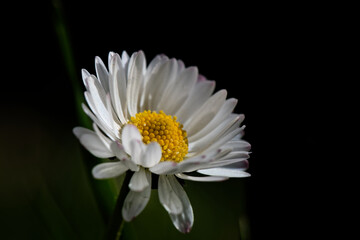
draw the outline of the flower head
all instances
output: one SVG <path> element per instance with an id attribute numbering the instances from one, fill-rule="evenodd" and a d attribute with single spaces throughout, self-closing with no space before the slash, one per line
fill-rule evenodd
<path id="1" fill-rule="evenodd" d="M 234 114 L 233 111 L 237 103 L 236 99 L 226 99 L 227 93 L 224 89 L 213 94 L 216 82 L 207 80 L 199 74 L 196 67 L 185 67 L 182 61 L 158 55 L 147 66 L 144 54 L 141 50 L 129 56 L 125 51 L 121 56 L 111 51 L 108 55 L 108 70 L 100 58 L 95 59 L 96 77 L 82 69 L 83 82 L 86 88 L 85 96 L 88 106 L 83 104 L 84 111 L 93 121 L 93 131 L 80 127 L 74 128 L 74 133 L 79 139 L 82 145 L 95 156 L 102 158 L 116 157 L 116 161 L 99 164 L 92 169 L 93 176 L 98 179 L 103 179 L 116 177 L 129 170 L 134 172 L 129 184 L 130 191 L 125 200 L 122 211 L 124 219 L 129 221 L 141 213 L 150 198 L 152 174 L 158 174 L 158 191 L 160 202 L 169 214 L 174 226 L 180 231 L 185 233 L 190 231 L 194 220 L 192 207 L 186 193 L 176 178 L 197 181 L 222 181 L 232 177 L 246 177 L 250 175 L 245 172 L 248 166 L 250 144 L 241 139 L 245 125 L 240 127 L 245 115 Z M 191 172 L 201 173 L 195 176 Z"/>

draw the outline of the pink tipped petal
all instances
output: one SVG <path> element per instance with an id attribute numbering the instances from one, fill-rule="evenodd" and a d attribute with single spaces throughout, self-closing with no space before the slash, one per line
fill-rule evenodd
<path id="1" fill-rule="evenodd" d="M 232 148 L 234 152 L 235 151 L 250 151 L 251 147 L 251 145 L 247 142 L 243 140 L 232 140 L 227 143 L 226 142 L 226 146 L 228 146 Z"/>
<path id="2" fill-rule="evenodd" d="M 185 233 L 189 233 L 193 225 L 194 219 L 193 210 L 190 202 L 188 197 L 186 193 L 175 177 L 174 175 L 167 175 L 168 180 L 172 190 L 176 196 L 180 199 L 182 207 L 182 212 L 178 214 L 173 213 L 169 213 L 171 219 L 174 225 L 180 232 Z"/>
<path id="3" fill-rule="evenodd" d="M 107 163 L 102 163 L 97 165 L 92 169 L 92 173 L 95 179 L 106 179 L 113 178 L 119 176 L 128 170 L 128 169 L 125 165 L 120 162 L 109 162 Z"/>
<path id="4" fill-rule="evenodd" d="M 102 141 L 96 133 L 88 129 L 86 129 L 81 127 L 77 127 L 73 129 L 73 132 L 80 141 L 81 144 L 91 153 L 95 156 L 101 158 L 106 158 L 113 157 L 114 155 Z"/>
<path id="5" fill-rule="evenodd" d="M 162 150 L 160 145 L 156 142 L 150 142 L 152 143 L 147 144 L 144 152 L 141 159 L 140 160 L 142 166 L 146 168 L 150 168 L 154 166 L 158 163 L 159 163 L 162 155 Z"/>
<path id="6" fill-rule="evenodd" d="M 179 198 L 173 190 L 166 175 L 161 175 L 159 176 L 158 187 L 158 191 L 160 203 L 161 203 L 168 213 L 176 214 L 180 214 L 183 210 L 182 203 Z"/>
<path id="7" fill-rule="evenodd" d="M 209 168 L 211 169 L 206 169 L 198 170 L 199 173 L 212 176 L 218 176 L 229 177 L 238 178 L 249 177 L 250 175 L 251 174 L 247 173 L 240 169 L 232 168 Z"/>
<path id="8" fill-rule="evenodd" d="M 244 160 L 240 161 L 237 161 L 233 163 L 223 166 L 225 168 L 234 168 L 239 169 L 243 171 L 247 170 L 249 168 L 249 164 L 248 160 Z"/>
<path id="9" fill-rule="evenodd" d="M 141 213 L 146 206 L 150 198 L 151 192 L 151 178 L 152 177 L 148 178 L 149 186 L 144 189 L 144 190 L 140 192 L 130 191 L 127 196 L 124 202 L 122 210 L 122 214 L 125 221 L 130 221 L 132 220 Z"/>
<path id="10" fill-rule="evenodd" d="M 139 171 L 135 172 L 130 181 L 129 186 L 130 190 L 136 192 L 140 192 L 144 190 L 145 188 L 149 187 L 149 183 L 148 179 L 151 178 L 151 173 L 143 168 L 140 168 Z"/>
<path id="11" fill-rule="evenodd" d="M 189 172 L 191 172 L 199 169 L 206 168 L 218 159 L 225 156 L 231 152 L 231 150 L 229 149 L 224 149 L 218 148 L 220 149 L 213 150 L 203 154 L 185 160 L 178 164 L 178 168 L 176 173 Z"/>
<path id="12" fill-rule="evenodd" d="M 121 137 L 125 152 L 129 154 L 130 155 L 132 154 L 131 147 L 130 145 L 133 140 L 142 141 L 142 137 L 137 127 L 131 124 L 126 124 L 128 125 L 125 125 L 122 131 Z"/>
<path id="13" fill-rule="evenodd" d="M 186 180 L 202 182 L 216 182 L 223 181 L 228 179 L 228 177 L 210 176 L 205 176 L 201 177 L 195 176 L 191 176 L 180 173 L 174 175 L 178 176 L 176 177 Z"/>

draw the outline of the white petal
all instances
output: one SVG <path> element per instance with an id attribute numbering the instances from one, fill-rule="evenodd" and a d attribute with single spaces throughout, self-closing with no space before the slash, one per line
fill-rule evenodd
<path id="1" fill-rule="evenodd" d="M 123 146 L 119 143 L 119 142 L 115 141 L 110 145 L 112 151 L 119 160 L 123 162 L 123 164 L 133 171 L 137 171 L 139 170 L 139 166 L 133 162 L 132 161 L 129 157 L 124 150 Z"/>
<path id="2" fill-rule="evenodd" d="M 110 51 L 108 55 L 108 61 L 109 73 L 112 73 L 111 66 L 113 58 L 116 53 L 111 51 Z"/>
<path id="3" fill-rule="evenodd" d="M 94 122 L 92 125 L 95 132 L 99 138 L 107 148 L 111 150 L 110 144 L 111 146 L 112 141 L 101 132 L 98 127 Z"/>
<path id="4" fill-rule="evenodd" d="M 232 151 L 250 151 L 251 147 L 251 145 L 247 142 L 243 140 L 232 140 L 227 143 L 226 142 L 226 146 L 230 147 L 234 150 Z"/>
<path id="5" fill-rule="evenodd" d="M 97 77 L 101 83 L 102 87 L 104 88 L 105 92 L 109 92 L 109 87 L 108 72 L 101 58 L 97 57 L 95 59 L 95 66 Z"/>
<path id="6" fill-rule="evenodd" d="M 238 116 L 231 116 L 220 124 L 214 129 L 212 129 L 209 133 L 205 135 L 201 138 L 193 142 L 189 142 L 189 152 L 201 152 L 207 147 L 211 145 L 215 142 L 219 140 L 228 130 L 230 128 L 235 124 L 240 121 L 240 117 Z"/>
<path id="7" fill-rule="evenodd" d="M 113 157 L 114 155 L 101 140 L 96 133 L 88 129 L 87 129 L 80 127 L 74 127 L 73 132 L 80 141 L 81 144 L 91 153 L 95 156 L 101 158 L 106 158 Z"/>
<path id="8" fill-rule="evenodd" d="M 129 58 L 129 56 L 126 51 L 123 51 L 122 54 L 121 59 L 123 66 L 127 65 Z"/>
<path id="9" fill-rule="evenodd" d="M 192 227 L 194 220 L 193 210 L 190 202 L 186 193 L 175 177 L 174 175 L 168 175 L 167 177 L 169 181 L 171 187 L 173 191 L 177 196 L 180 200 L 182 205 L 182 212 L 179 214 L 169 213 L 171 219 L 175 227 L 180 231 L 184 233 L 189 233 Z"/>
<path id="10" fill-rule="evenodd" d="M 191 176 L 180 173 L 176 174 L 176 176 L 182 179 L 187 180 L 202 182 L 214 182 L 223 181 L 228 179 L 227 177 L 211 176 L 205 176 L 201 177 L 195 176 Z"/>
<path id="11" fill-rule="evenodd" d="M 100 128 L 111 140 L 115 141 L 117 138 L 111 129 L 102 121 L 97 118 L 90 110 L 85 104 L 82 104 L 83 111 L 89 116 L 96 125 L 100 127 Z"/>
<path id="12" fill-rule="evenodd" d="M 176 75 L 177 71 L 177 65 L 175 60 L 171 59 L 162 64 L 159 64 L 156 68 L 157 71 L 154 70 L 148 81 L 147 86 L 148 86 L 146 94 L 148 99 L 149 109 L 157 110 L 161 110 L 162 109 L 157 109 L 159 103 L 161 99 L 165 89 L 168 83 L 172 81 Z"/>
<path id="13" fill-rule="evenodd" d="M 129 185 L 129 189 L 130 187 L 131 191 L 139 192 L 143 191 L 146 187 L 149 187 L 149 184 L 148 179 L 151 178 L 151 173 L 143 168 L 140 168 L 139 171 L 135 172 L 131 179 Z"/>
<path id="14" fill-rule="evenodd" d="M 151 109 L 150 106 L 152 98 L 152 95 L 155 87 L 152 83 L 157 80 L 155 80 L 160 68 L 169 59 L 165 56 L 161 55 L 157 55 L 149 64 L 144 77 L 144 88 L 143 93 L 141 99 L 140 107 L 140 111 L 145 111 L 143 110 Z"/>
<path id="15" fill-rule="evenodd" d="M 85 69 L 82 69 L 81 74 L 82 72 L 82 77 L 83 83 L 86 87 L 86 79 L 92 75 Z"/>
<path id="16" fill-rule="evenodd" d="M 177 167 L 177 173 L 187 172 L 191 172 L 199 169 L 206 168 L 218 159 L 227 155 L 231 152 L 231 149 L 225 149 L 220 148 L 218 149 L 212 150 L 202 154 L 185 160 L 179 163 Z"/>
<path id="17" fill-rule="evenodd" d="M 177 165 L 179 165 L 175 162 L 171 161 L 162 161 L 164 162 L 160 162 L 154 166 L 148 169 L 152 172 L 159 175 L 166 174 L 172 174 L 176 173 L 178 168 Z"/>
<path id="18" fill-rule="evenodd" d="M 138 165 L 141 165 L 143 160 L 143 154 L 145 150 L 146 146 L 145 145 L 142 141 L 138 140 L 134 140 L 130 142 L 130 155 L 133 162 Z"/>
<path id="19" fill-rule="evenodd" d="M 109 66 L 110 70 L 109 81 L 109 89 L 111 97 L 112 102 L 116 113 L 120 121 L 124 124 L 127 122 L 127 109 L 126 90 L 127 86 L 126 85 L 126 73 L 124 68 L 121 62 L 119 54 L 114 54 L 110 60 L 110 64 Z"/>
<path id="20" fill-rule="evenodd" d="M 140 52 L 135 53 L 132 55 L 130 61 L 129 59 L 128 72 L 128 85 L 127 90 L 128 108 L 130 116 L 134 116 L 137 112 L 138 108 L 138 102 L 140 98 L 140 90 L 142 86 L 144 74 L 145 74 L 146 65 L 146 61 L 143 51 L 138 51 Z"/>
<path id="21" fill-rule="evenodd" d="M 109 162 L 107 163 L 102 163 L 95 166 L 92 170 L 92 175 L 93 173 L 94 178 L 99 179 L 104 179 L 113 178 L 119 176 L 128 170 L 128 169 L 125 165 L 120 162 Z"/>
<path id="22" fill-rule="evenodd" d="M 208 99 L 197 111 L 193 113 L 193 115 L 186 120 L 183 124 L 189 136 L 190 136 L 196 133 L 204 127 L 215 117 L 217 113 L 223 105 L 225 101 L 227 95 L 227 91 L 225 90 L 220 90 L 215 94 Z"/>
<path id="23" fill-rule="evenodd" d="M 133 140 L 142 141 L 142 137 L 137 127 L 131 124 L 128 124 L 123 127 L 121 137 L 125 152 L 131 155 L 132 152 L 131 151 L 130 145 Z"/>
<path id="24" fill-rule="evenodd" d="M 238 178 L 249 177 L 250 175 L 251 174 L 247 173 L 240 169 L 230 168 L 209 168 L 211 169 L 206 169 L 198 170 L 199 173 L 212 176 L 218 176 L 231 177 Z"/>
<path id="25" fill-rule="evenodd" d="M 160 202 L 166 210 L 167 212 L 175 214 L 179 214 L 183 211 L 182 204 L 182 203 L 179 198 L 173 190 L 166 175 L 160 175 L 159 177 L 158 186 L 158 190 L 159 198 Z"/>
<path id="26" fill-rule="evenodd" d="M 111 115 L 112 114 L 108 112 L 106 105 L 106 94 L 104 90 L 93 76 L 88 77 L 86 80 L 88 88 L 88 94 L 85 93 L 85 96 L 89 105 L 98 119 L 102 120 L 112 131 L 114 131 L 112 127 L 113 125 L 113 119 Z"/>
<path id="27" fill-rule="evenodd" d="M 118 118 L 117 117 L 113 109 L 111 102 L 111 98 L 109 92 L 106 96 L 106 107 L 108 112 L 111 119 L 111 121 L 110 121 L 112 125 L 111 126 L 117 138 L 120 138 L 120 133 L 121 125 L 122 125 Z"/>
<path id="28" fill-rule="evenodd" d="M 215 117 L 205 126 L 195 134 L 191 136 L 188 137 L 189 142 L 193 142 L 204 136 L 208 133 L 214 129 L 229 117 L 229 116 L 235 107 L 237 103 L 237 99 L 229 99 L 225 101 L 225 102 L 221 107 L 219 111 L 217 112 Z"/>
<path id="29" fill-rule="evenodd" d="M 227 168 L 234 168 L 239 169 L 243 171 L 246 171 L 248 169 L 249 165 L 249 164 L 248 160 L 244 159 L 246 160 L 234 161 L 235 162 L 224 166 L 222 167 Z"/>
<path id="30" fill-rule="evenodd" d="M 204 103 L 211 95 L 215 88 L 215 82 L 213 81 L 209 81 L 205 80 L 207 81 L 197 81 L 195 85 L 189 94 L 189 96 L 179 109 L 175 114 L 178 118 L 179 122 L 180 122 L 184 123 L 197 109 L 201 107 Z"/>
<path id="31" fill-rule="evenodd" d="M 139 215 L 146 206 L 150 198 L 151 192 L 151 174 L 149 180 L 148 178 L 149 186 L 144 189 L 143 191 L 139 192 L 130 191 L 127 196 L 124 202 L 122 210 L 122 214 L 125 221 L 130 221 L 134 219 L 135 217 Z"/>
<path id="32" fill-rule="evenodd" d="M 241 132 L 242 132 L 245 126 L 243 126 L 240 128 L 238 128 L 238 124 L 235 124 L 234 126 L 230 128 L 220 137 L 214 142 L 203 150 L 204 151 L 211 151 L 220 147 L 225 147 L 225 144 L 228 142 L 235 136 Z"/>
<path id="33" fill-rule="evenodd" d="M 179 73 L 177 77 L 171 85 L 165 92 L 159 107 L 161 109 L 166 113 L 172 115 L 176 113 L 176 112 L 181 106 L 185 101 L 189 94 L 189 93 L 194 86 L 196 82 L 198 75 L 198 71 L 196 67 L 190 67 Z"/>
<path id="34" fill-rule="evenodd" d="M 154 166 L 158 163 L 160 162 L 162 154 L 162 150 L 160 145 L 156 142 L 152 142 L 148 144 L 147 144 L 144 151 L 142 156 L 140 160 L 140 165 L 141 165 L 146 168 L 150 168 Z"/>

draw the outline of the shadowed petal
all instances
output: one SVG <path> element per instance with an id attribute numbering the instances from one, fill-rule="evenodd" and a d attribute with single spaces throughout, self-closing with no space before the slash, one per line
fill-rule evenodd
<path id="1" fill-rule="evenodd" d="M 139 192 L 143 191 L 146 187 L 149 187 L 149 183 L 148 180 L 151 176 L 151 173 L 143 168 L 140 168 L 139 171 L 135 172 L 131 179 L 129 185 L 129 189 L 130 187 L 131 191 Z M 150 176 L 150 177 L 148 176 L 149 174 Z"/>
<path id="2" fill-rule="evenodd" d="M 152 143 L 147 144 L 145 150 L 141 159 L 140 159 L 142 167 L 149 168 L 155 166 L 160 160 L 162 155 L 162 151 L 160 145 L 156 142 L 150 142 Z"/>
<path id="3" fill-rule="evenodd" d="M 238 178 L 249 177 L 250 175 L 251 174 L 247 173 L 240 169 L 232 168 L 209 168 L 211 169 L 206 169 L 198 170 L 198 172 L 204 174 L 212 176 L 216 176 L 231 177 Z"/>
<path id="4" fill-rule="evenodd" d="M 137 127 L 131 124 L 126 124 L 128 125 L 125 125 L 122 131 L 121 137 L 122 139 L 122 143 L 124 147 L 125 152 L 129 154 L 130 155 L 132 155 L 131 146 L 131 142 L 134 140 L 142 141 L 142 137 Z"/>
<path id="5" fill-rule="evenodd" d="M 169 212 L 170 217 L 175 227 L 180 231 L 184 233 L 189 233 L 192 227 L 194 221 L 193 210 L 190 202 L 185 191 L 184 191 L 182 187 L 177 180 L 174 175 L 168 175 L 164 177 L 166 177 L 170 188 L 180 201 L 181 202 L 182 210 L 179 214 Z"/>
<path id="6" fill-rule="evenodd" d="M 139 215 L 146 206 L 150 198 L 151 192 L 151 174 L 147 175 L 149 186 L 144 189 L 143 191 L 139 192 L 130 191 L 127 196 L 124 202 L 122 210 L 122 214 L 125 221 L 130 221 L 134 219 L 135 217 Z"/>
<path id="7" fill-rule="evenodd" d="M 81 144 L 91 153 L 95 156 L 101 158 L 106 158 L 113 157 L 114 155 L 105 145 L 96 133 L 88 129 L 80 127 L 74 127 L 73 132 L 80 141 Z"/>
<path id="8" fill-rule="evenodd" d="M 160 175 L 159 177 L 158 186 L 158 190 L 159 198 L 160 202 L 166 210 L 170 213 L 176 214 L 180 214 L 181 213 L 183 209 L 182 207 L 182 203 L 179 198 L 173 190 L 166 175 Z"/>
<path id="9" fill-rule="evenodd" d="M 113 178 L 119 176 L 129 169 L 123 163 L 119 162 L 109 162 L 107 163 L 102 163 L 97 165 L 92 169 L 92 173 L 95 179 L 104 179 Z"/>

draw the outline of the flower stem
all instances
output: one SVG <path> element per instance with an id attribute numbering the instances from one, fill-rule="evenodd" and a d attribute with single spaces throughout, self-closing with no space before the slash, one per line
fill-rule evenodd
<path id="1" fill-rule="evenodd" d="M 121 189 L 117 199 L 116 205 L 109 223 L 106 238 L 108 240 L 119 240 L 121 236 L 122 230 L 124 225 L 124 221 L 122 215 L 122 207 L 126 197 L 129 192 L 129 187 L 128 187 L 130 180 L 132 176 L 132 172 L 128 171 L 127 170 L 125 177 L 124 181 L 123 181 Z"/>

